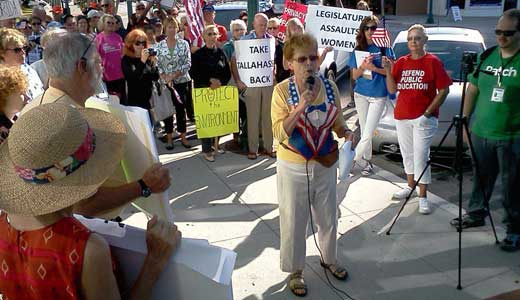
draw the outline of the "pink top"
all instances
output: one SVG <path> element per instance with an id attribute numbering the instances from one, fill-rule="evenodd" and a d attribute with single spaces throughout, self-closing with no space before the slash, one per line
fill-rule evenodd
<path id="1" fill-rule="evenodd" d="M 104 69 L 103 78 L 106 81 L 111 81 L 120 79 L 124 78 L 121 65 L 124 44 L 122 38 L 118 34 L 114 32 L 108 35 L 103 32 L 96 36 L 97 49 L 101 58 Z"/>

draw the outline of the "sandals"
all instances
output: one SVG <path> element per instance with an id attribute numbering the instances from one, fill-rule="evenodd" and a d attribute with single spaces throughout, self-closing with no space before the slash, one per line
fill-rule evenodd
<path id="1" fill-rule="evenodd" d="M 343 281 L 347 279 L 348 277 L 348 273 L 346 269 L 340 266 L 333 264 L 326 264 L 322 261 L 320 261 L 320 265 L 327 270 L 330 271 L 333 276 L 337 279 Z"/>
<path id="2" fill-rule="evenodd" d="M 266 155 L 272 158 L 276 158 L 277 157 L 276 155 L 276 151 L 268 152 L 266 150 L 265 155 Z"/>
<path id="3" fill-rule="evenodd" d="M 307 286 L 305 283 L 302 272 L 298 272 L 290 274 L 289 278 L 289 282 L 288 286 L 292 293 L 298 297 L 302 297 L 306 296 L 307 292 Z"/>
<path id="4" fill-rule="evenodd" d="M 503 240 L 500 246 L 501 250 L 505 251 L 506 252 L 514 252 L 520 250 L 520 234 L 507 234 L 506 238 Z"/>
<path id="5" fill-rule="evenodd" d="M 247 158 L 251 160 L 256 160 L 257 158 L 257 154 L 252 152 L 250 152 L 247 154 Z"/>

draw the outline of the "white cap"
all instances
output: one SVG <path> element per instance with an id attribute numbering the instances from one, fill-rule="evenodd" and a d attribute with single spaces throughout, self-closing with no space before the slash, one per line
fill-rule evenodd
<path id="1" fill-rule="evenodd" d="M 95 17 L 100 17 L 104 14 L 103 13 L 97 10 L 93 9 L 94 10 L 90 10 L 87 14 L 87 18 L 89 19 Z"/>

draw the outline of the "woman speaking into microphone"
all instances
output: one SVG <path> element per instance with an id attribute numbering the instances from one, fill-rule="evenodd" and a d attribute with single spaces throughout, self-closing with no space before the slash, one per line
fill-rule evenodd
<path id="1" fill-rule="evenodd" d="M 322 254 L 321 264 L 339 280 L 345 280 L 348 276 L 347 271 L 336 263 L 337 243 L 336 245 L 337 219 L 336 188 L 338 148 L 331 131 L 336 132 L 337 136 L 352 139 L 354 134 L 347 129 L 341 110 L 339 91 L 334 83 L 318 75 L 319 61 L 317 42 L 310 34 L 297 34 L 285 42 L 283 55 L 294 75 L 275 86 L 271 113 L 274 137 L 280 142 L 277 159 L 277 185 L 280 216 L 281 247 L 281 271 L 292 273 L 289 277 L 289 287 L 296 296 L 305 296 L 308 290 L 303 277 L 305 262 L 307 225 L 309 220 L 317 226 L 319 247 Z"/>

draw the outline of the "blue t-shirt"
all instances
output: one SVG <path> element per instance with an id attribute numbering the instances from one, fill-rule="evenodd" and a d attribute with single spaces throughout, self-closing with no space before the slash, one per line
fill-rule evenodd
<path id="1" fill-rule="evenodd" d="M 386 85 L 386 77 L 376 72 L 372 72 L 372 80 L 365 79 L 362 76 L 357 79 L 354 90 L 355 92 L 365 96 L 372 97 L 385 97 L 389 95 Z M 375 54 L 380 54 L 373 60 L 373 64 L 378 68 L 382 68 L 382 57 L 381 53 L 380 48 L 372 44 L 368 46 L 367 52 Z M 352 68 L 358 68 L 355 55 L 353 51 L 348 64 Z M 395 60 L 395 54 L 392 48 L 385 48 L 385 56 L 394 60 Z"/>

